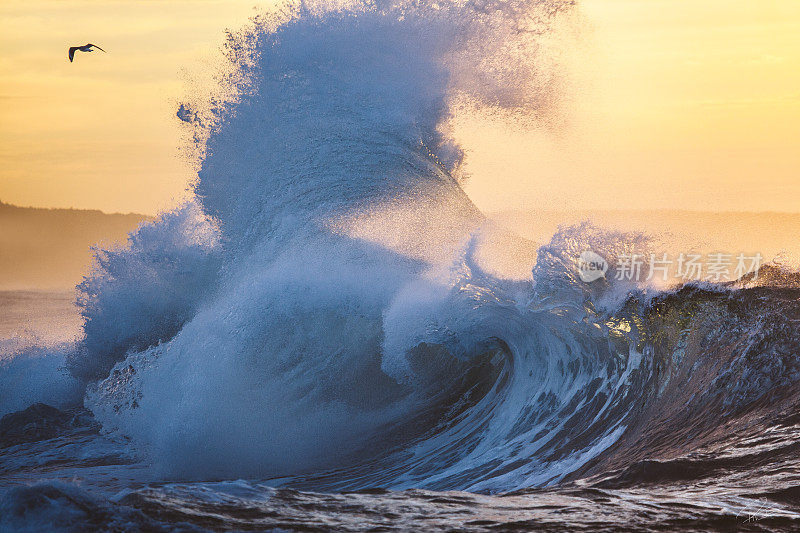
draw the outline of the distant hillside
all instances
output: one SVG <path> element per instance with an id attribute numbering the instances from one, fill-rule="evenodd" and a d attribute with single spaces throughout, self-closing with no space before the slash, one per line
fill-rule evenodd
<path id="1" fill-rule="evenodd" d="M 793 262 L 800 261 L 800 213 L 776 213 L 732 212 L 722 213 L 667 210 L 531 210 L 494 213 L 489 216 L 514 232 L 539 244 L 547 242 L 560 225 L 572 225 L 588 219 L 601 226 L 622 231 L 637 231 L 664 238 L 669 247 L 663 251 L 681 253 L 697 246 L 705 252 L 715 251 L 761 253 L 767 262 L 777 255 L 784 255 Z M 128 233 L 150 217 L 138 214 L 109 214 L 93 210 L 21 208 L 0 202 L 0 290 L 17 289 L 70 289 L 78 282 L 91 264 L 90 245 L 101 244 L 108 246 L 123 243 Z"/>
<path id="2" fill-rule="evenodd" d="M 83 274 L 91 264 L 90 246 L 101 243 L 107 245 L 124 242 L 128 233 L 150 217 L 138 214 L 108 214 L 95 210 L 23 208 L 0 202 L 0 289 L 47 289 L 70 288 L 80 281 Z"/>

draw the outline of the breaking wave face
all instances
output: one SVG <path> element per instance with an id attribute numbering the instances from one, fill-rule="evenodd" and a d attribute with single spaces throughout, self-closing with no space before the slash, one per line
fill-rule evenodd
<path id="1" fill-rule="evenodd" d="M 519 460 L 520 446 L 558 416 L 522 421 L 541 401 L 552 408 L 569 401 L 594 365 L 575 375 L 556 370 L 565 348 L 536 313 L 519 308 L 530 292 L 530 281 L 510 281 L 484 273 L 474 258 L 489 229 L 458 183 L 461 150 L 444 132 L 454 105 L 488 106 L 514 113 L 546 113 L 553 79 L 537 71 L 538 35 L 568 2 L 483 2 L 424 4 L 414 3 L 339 6 L 307 5 L 262 18 L 227 43 L 234 74 L 228 79 L 234 94 L 209 110 L 183 105 L 178 116 L 196 126 L 205 148 L 194 204 L 138 231 L 129 250 L 103 253 L 99 271 L 83 283 L 86 340 L 71 361 L 72 373 L 90 381 L 111 376 L 91 385 L 85 402 L 104 425 L 131 437 L 164 475 L 192 478 L 294 475 L 364 463 L 400 451 L 393 469 L 417 455 L 415 473 L 402 476 L 380 466 L 343 484 L 435 485 L 512 487 L 531 474 L 529 467 L 507 466 L 502 477 L 492 471 Z"/>
<path id="2" fill-rule="evenodd" d="M 530 118 L 550 114 L 558 83 L 541 54 L 539 38 L 571 1 L 509 1 L 375 3 L 332 6 L 310 3 L 257 19 L 249 29 L 231 36 L 227 49 L 233 70 L 224 82 L 231 93 L 206 108 L 183 104 L 178 116 L 193 125 L 203 151 L 195 202 L 137 230 L 126 249 L 100 252 L 97 270 L 79 286 L 86 338 L 52 357 L 65 358 L 73 379 L 86 384 L 85 404 L 108 431 L 124 434 L 161 479 L 279 478 L 296 486 L 336 489 L 371 487 L 504 491 L 555 483 L 592 464 L 630 427 L 641 428 L 648 403 L 663 392 L 671 354 L 687 352 L 680 339 L 695 304 L 674 305 L 670 326 L 658 325 L 673 345 L 649 343 L 647 325 L 658 321 L 641 310 L 646 303 L 618 305 L 633 287 L 602 281 L 589 286 L 575 279 L 574 261 L 587 247 L 600 252 L 612 263 L 632 239 L 584 226 L 562 231 L 538 251 L 532 281 L 506 272 L 494 257 L 502 249 L 511 255 L 531 245 L 489 224 L 464 194 L 458 178 L 462 152 L 447 134 L 447 121 L 456 106 L 486 108 Z M 757 329 L 759 317 L 742 318 Z"/>

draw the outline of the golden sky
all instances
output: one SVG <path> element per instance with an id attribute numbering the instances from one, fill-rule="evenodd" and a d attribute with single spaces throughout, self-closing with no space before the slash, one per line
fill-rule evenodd
<path id="1" fill-rule="evenodd" d="M 563 119 L 557 128 L 522 130 L 490 120 L 460 117 L 455 132 L 467 150 L 468 192 L 479 207 L 491 211 L 522 208 L 659 208 L 800 211 L 800 0 L 733 2 L 726 0 L 578 0 L 583 27 L 577 41 L 559 57 L 569 75 L 563 103 Z M 183 194 L 193 169 L 178 151 L 181 141 L 175 110 L 191 81 L 207 70 L 226 29 L 242 25 L 258 0 L 2 0 L 0 10 L 0 200 L 21 205 L 88 208 L 152 214 L 175 203 Z M 66 59 L 67 46 L 95 42 L 110 53 L 77 54 L 74 64 Z"/>
<path id="2" fill-rule="evenodd" d="M 0 13 L 0 115 L 0 200 L 10 203 L 47 207 L 99 208 L 105 211 L 155 213 L 175 203 L 183 194 L 192 171 L 179 152 L 181 130 L 175 112 L 198 69 L 202 70 L 223 41 L 225 28 L 238 28 L 253 12 L 254 0 L 1 0 Z M 93 42 L 109 52 L 76 53 L 74 64 L 67 59 L 67 47 Z"/>

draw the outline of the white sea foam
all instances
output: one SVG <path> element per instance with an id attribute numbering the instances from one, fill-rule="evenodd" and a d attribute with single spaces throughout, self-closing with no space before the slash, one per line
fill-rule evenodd
<path id="1" fill-rule="evenodd" d="M 614 248 L 614 237 L 581 230 L 542 250 L 533 281 L 499 273 L 481 260 L 481 248 L 497 241 L 511 248 L 529 246 L 489 225 L 465 195 L 457 177 L 463 154 L 443 128 L 456 101 L 528 115 L 544 113 L 555 96 L 536 41 L 552 16 L 569 1 L 373 3 L 342 6 L 308 3 L 264 19 L 231 38 L 228 49 L 236 74 L 228 98 L 180 117 L 204 131 L 203 160 L 195 188 L 196 201 L 136 231 L 127 249 L 99 252 L 97 268 L 80 287 L 86 337 L 67 357 L 72 376 L 89 385 L 85 402 L 106 429 L 129 437 L 158 475 L 198 479 L 303 474 L 375 459 L 372 467 L 340 480 L 342 486 L 384 485 L 497 490 L 555 481 L 608 444 L 626 410 L 616 398 L 597 405 L 595 394 L 615 395 L 632 376 L 626 370 L 628 353 L 614 353 L 581 304 L 591 291 L 576 283 L 568 258 L 570 247 L 591 244 L 599 251 Z M 606 431 L 581 426 L 585 418 L 605 421 Z M 570 424 L 574 443 L 560 433 Z"/>

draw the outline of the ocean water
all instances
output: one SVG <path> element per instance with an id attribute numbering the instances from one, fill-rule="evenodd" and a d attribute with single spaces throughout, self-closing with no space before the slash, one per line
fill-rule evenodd
<path id="1" fill-rule="evenodd" d="M 195 138 L 200 168 L 192 202 L 136 229 L 126 247 L 98 252 L 95 267 L 76 289 L 82 329 L 75 339 L 4 339 L 0 374 L 0 531 L 195 531 L 214 530 L 365 531 L 630 531 L 789 530 L 800 527 L 797 457 L 800 293 L 797 274 L 776 263 L 735 282 L 661 285 L 609 277 L 586 284 L 576 273 L 580 254 L 589 248 L 617 267 L 633 246 L 658 252 L 646 234 L 621 233 L 587 224 L 561 228 L 544 245 L 535 245 L 488 220 L 464 194 L 459 169 L 464 156 L 444 127 L 455 105 L 481 106 L 527 120 L 547 116 L 559 90 L 543 65 L 539 38 L 571 1 L 335 4 L 306 3 L 266 14 L 230 38 L 219 98 L 182 104 L 177 113 Z"/>

